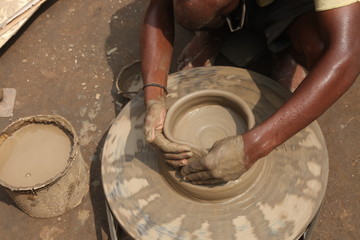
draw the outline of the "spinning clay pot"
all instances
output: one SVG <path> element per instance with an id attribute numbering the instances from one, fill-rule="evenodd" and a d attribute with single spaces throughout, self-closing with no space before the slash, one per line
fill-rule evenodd
<path id="1" fill-rule="evenodd" d="M 249 107 L 242 99 L 234 94 L 225 91 L 209 89 L 211 90 L 203 90 L 194 92 L 183 97 L 174 103 L 168 110 L 164 125 L 164 134 L 170 141 L 189 145 L 194 153 L 194 156 L 206 154 L 215 141 L 228 137 L 241 134 L 252 128 L 255 124 L 254 116 Z"/>
<path id="2" fill-rule="evenodd" d="M 183 97 L 176 101 L 168 110 L 164 125 L 164 134 L 170 141 L 182 144 L 190 145 L 193 155 L 189 160 L 190 162 L 205 155 L 215 142 L 221 139 L 228 137 L 242 134 L 252 128 L 255 124 L 255 118 L 249 106 L 239 97 L 235 94 L 220 90 L 209 89 L 194 92 Z M 187 196 L 205 200 L 218 200 L 231 197 L 236 194 L 235 187 L 240 181 L 233 181 L 223 185 L 199 186 L 186 182 L 182 181 L 182 178 L 178 172 L 170 166 L 167 166 L 163 161 L 159 161 L 160 169 L 162 169 L 164 176 L 172 186 Z"/>

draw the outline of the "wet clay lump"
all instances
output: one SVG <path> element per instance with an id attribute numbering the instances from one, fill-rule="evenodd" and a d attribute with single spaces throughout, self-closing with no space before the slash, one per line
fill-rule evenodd
<path id="1" fill-rule="evenodd" d="M 17 187 L 30 187 L 44 182 L 49 180 L 64 170 L 70 156 L 71 148 L 71 142 L 69 138 L 63 130 L 56 126 L 51 124 L 30 124 L 21 128 L 9 137 L 6 140 L 0 147 L 0 179 L 10 185 Z"/>

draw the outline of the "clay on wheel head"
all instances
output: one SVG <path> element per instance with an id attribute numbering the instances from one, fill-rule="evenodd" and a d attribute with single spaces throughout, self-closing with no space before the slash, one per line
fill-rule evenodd
<path id="1" fill-rule="evenodd" d="M 228 137 L 242 134 L 252 128 L 255 124 L 255 118 L 249 106 L 239 97 L 232 93 L 219 90 L 210 89 L 193 92 L 177 100 L 168 110 L 164 125 L 164 135 L 171 141 L 191 146 L 193 155 L 188 161 L 193 161 L 198 158 L 204 156 L 216 141 Z M 162 173 L 166 180 L 179 192 L 183 192 L 185 196 L 206 200 L 219 200 L 232 197 L 239 193 L 240 189 L 247 186 L 251 181 L 250 179 L 256 176 L 260 170 L 259 166 L 256 167 L 243 177 L 246 181 L 232 181 L 225 184 L 206 186 L 195 185 L 191 183 L 182 181 L 182 177 L 170 166 L 163 161 L 159 161 L 159 166 Z"/>
<path id="2" fill-rule="evenodd" d="M 255 164 L 250 170 L 237 180 L 241 182 L 234 197 L 224 200 L 201 200 L 185 194 L 171 185 L 164 177 L 160 162 L 164 162 L 168 166 L 145 140 L 142 128 L 145 114 L 143 95 L 139 94 L 125 106 L 112 125 L 103 148 L 102 161 L 102 181 L 107 201 L 116 219 L 133 238 L 138 239 L 254 239 L 280 239 L 289 240 L 298 239 L 309 225 L 319 208 L 325 193 L 328 173 L 328 158 L 325 141 L 315 121 Z M 265 121 L 289 98 L 291 93 L 272 80 L 259 74 L 239 68 L 227 67 L 202 67 L 175 73 L 169 76 L 167 101 L 169 105 L 195 91 L 207 89 L 217 89 L 235 94 L 243 99 L 252 110 L 257 124 Z M 220 194 L 227 194 L 228 184 L 217 187 L 223 191 L 215 196 L 208 196 L 221 198 Z M 203 188 L 208 192 L 215 188 Z"/>
<path id="3" fill-rule="evenodd" d="M 164 135 L 171 141 L 189 145 L 193 148 L 195 153 L 205 153 L 212 147 L 213 143 L 226 137 L 242 134 L 252 128 L 255 124 L 254 116 L 248 105 L 239 97 L 234 94 L 225 91 L 211 89 L 193 92 L 181 98 L 172 105 L 168 110 L 164 125 Z"/>

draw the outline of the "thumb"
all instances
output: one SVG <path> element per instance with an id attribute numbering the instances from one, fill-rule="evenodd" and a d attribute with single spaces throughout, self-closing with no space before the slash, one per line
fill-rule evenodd
<path id="1" fill-rule="evenodd" d="M 144 130 L 145 138 L 146 142 L 151 143 L 155 140 L 155 128 L 147 126 L 146 125 Z"/>

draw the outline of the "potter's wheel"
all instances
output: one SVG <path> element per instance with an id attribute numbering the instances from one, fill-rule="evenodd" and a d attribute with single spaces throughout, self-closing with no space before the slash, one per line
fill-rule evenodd
<path id="1" fill-rule="evenodd" d="M 203 201 L 190 198 L 176 191 L 159 172 L 157 153 L 145 142 L 143 132 L 144 108 L 142 95 L 137 95 L 124 108 L 115 120 L 110 130 L 103 150 L 102 165 L 103 184 L 108 203 L 117 221 L 136 239 L 282 239 L 296 239 L 301 236 L 314 217 L 320 206 L 326 187 L 328 172 L 328 157 L 325 142 L 318 125 L 314 122 L 257 163 L 260 167 L 259 174 L 250 174 L 252 183 L 237 196 L 219 201 Z M 172 74 L 168 81 L 169 94 L 167 99 L 170 106 L 178 98 L 196 90 L 209 89 L 218 89 L 234 93 L 242 97 L 253 111 L 257 124 L 264 122 L 291 94 L 271 80 L 261 75 L 238 68 L 222 67 L 207 67 L 188 70 Z"/>

